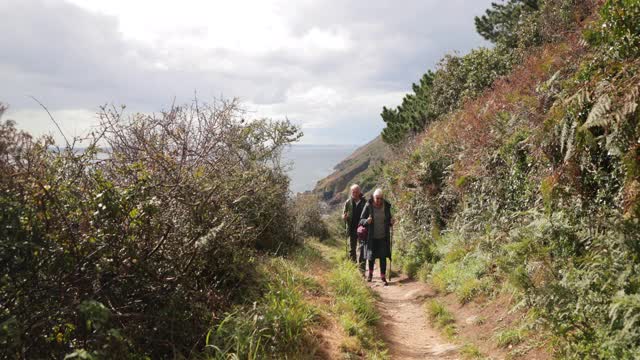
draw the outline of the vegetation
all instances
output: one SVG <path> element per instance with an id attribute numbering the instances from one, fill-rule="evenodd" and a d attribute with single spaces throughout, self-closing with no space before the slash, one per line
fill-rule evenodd
<path id="1" fill-rule="evenodd" d="M 323 240 L 330 236 L 328 227 L 322 218 L 322 211 L 318 197 L 310 194 L 298 194 L 294 200 L 292 205 L 293 207 L 292 212 L 295 218 L 295 225 L 296 235 L 301 238 L 314 237 Z"/>
<path id="2" fill-rule="evenodd" d="M 326 252 L 325 256 L 331 259 L 331 270 L 328 275 L 329 289 L 335 300 L 333 308 L 333 313 L 344 331 L 346 336 L 341 345 L 341 350 L 347 359 L 357 358 L 378 359 L 388 359 L 386 346 L 379 336 L 379 332 L 377 327 L 380 317 L 375 304 L 375 293 L 364 281 L 356 265 L 348 259 L 345 252 L 343 240 L 344 228 L 337 212 L 333 212 L 332 221 L 328 223 L 332 237 L 330 241 L 323 243 Z"/>
<path id="3" fill-rule="evenodd" d="M 475 18 L 475 23 L 477 32 L 486 39 L 496 43 L 503 43 L 510 47 L 515 47 L 518 43 L 518 30 L 527 25 L 526 24 L 529 16 L 539 10 L 539 0 L 509 0 L 504 4 L 496 3 L 492 3 L 491 8 L 486 11 L 485 15 Z"/>
<path id="4" fill-rule="evenodd" d="M 354 263 L 344 259 L 330 275 L 330 285 L 336 296 L 336 305 L 339 321 L 346 333 L 354 341 L 347 339 L 343 344 L 343 351 L 356 355 L 363 355 L 367 354 L 367 358 L 375 358 L 379 359 L 386 358 L 386 352 L 383 344 L 376 335 L 375 326 L 379 319 L 379 315 L 375 307 L 372 291 L 363 281 Z"/>
<path id="5" fill-rule="evenodd" d="M 455 320 L 452 314 L 447 310 L 445 306 L 436 300 L 432 300 L 424 304 L 429 319 L 431 323 L 440 328 L 447 337 L 451 338 L 455 337 L 457 332 L 455 326 Z"/>
<path id="6" fill-rule="evenodd" d="M 491 85 L 496 78 L 507 73 L 511 66 L 510 53 L 499 48 L 491 49 L 480 48 L 464 56 L 447 55 L 440 62 L 435 72 L 427 72 L 418 83 L 412 85 L 413 93 L 404 97 L 401 105 L 394 109 L 384 107 L 381 115 L 386 125 L 382 133 L 382 139 L 389 144 L 400 144 L 410 135 L 419 133 L 429 124 L 437 120 L 442 116 L 458 108 L 465 99 L 474 97 L 487 87 Z"/>
<path id="7" fill-rule="evenodd" d="M 82 152 L 70 145 L 62 149 L 56 148 L 51 138 L 36 139 L 16 129 L 12 121 L 0 124 L 0 189 L 0 262 L 3 268 L 0 284 L 0 351 L 3 357 L 20 358 L 70 357 L 159 358 L 171 354 L 175 357 L 190 357 L 202 347 L 211 324 L 221 320 L 218 314 L 240 299 L 257 280 L 254 269 L 258 250 L 285 249 L 295 243 L 287 204 L 288 179 L 279 166 L 280 149 L 300 136 L 298 130 L 287 122 L 263 120 L 244 122 L 236 101 L 174 107 L 158 116 L 134 115 L 127 120 L 120 109 L 105 109 L 101 114 L 102 124 L 87 141 L 91 144 Z M 98 157 L 100 143 L 108 153 L 108 159 Z M 303 311 L 303 320 L 311 316 Z"/>
<path id="8" fill-rule="evenodd" d="M 460 352 L 462 356 L 466 359 L 483 359 L 485 358 L 480 351 L 475 345 L 471 344 L 466 344 L 461 347 Z"/>
<path id="9" fill-rule="evenodd" d="M 300 265 L 295 262 L 295 253 L 293 257 L 287 258 L 266 259 L 260 272 L 265 279 L 266 290 L 260 299 L 250 304 L 239 305 L 225 314 L 222 321 L 208 332 L 205 342 L 205 354 L 207 359 L 227 359 L 231 358 L 246 359 L 312 357 L 317 348 L 312 339 L 312 326 L 319 321 L 319 309 L 304 298 L 304 294 L 309 291 L 318 292 L 322 291 L 319 284 L 302 272 Z M 297 250 L 305 260 L 312 260 L 301 251 Z"/>
<path id="10" fill-rule="evenodd" d="M 459 67 L 467 57 L 452 58 L 424 78 L 398 109 L 383 109 L 383 118 L 387 123 L 385 141 L 405 146 L 404 155 L 381 170 L 401 220 L 397 229 L 396 256 L 410 274 L 426 280 L 442 293 L 455 293 L 462 304 L 483 296 L 492 297 L 507 293 L 520 305 L 536 311 L 537 324 L 554 336 L 558 358 L 636 358 L 640 352 L 638 326 L 640 283 L 640 211 L 639 92 L 639 0 L 574 1 L 569 0 L 515 1 L 494 5 L 477 23 L 479 32 L 497 45 L 485 54 L 502 57 L 500 76 L 478 66 L 477 78 L 488 81 L 468 82 L 469 75 Z M 516 329 L 496 334 L 496 338 L 504 347 L 525 340 L 529 330 Z M 406 141 L 413 132 L 422 134 L 412 143 Z M 431 303 L 429 313 L 439 314 L 437 306 Z"/>

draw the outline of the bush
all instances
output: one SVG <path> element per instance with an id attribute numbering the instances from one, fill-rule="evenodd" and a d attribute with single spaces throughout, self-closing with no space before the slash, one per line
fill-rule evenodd
<path id="1" fill-rule="evenodd" d="M 640 56 L 640 23 L 638 20 L 640 17 L 640 0 L 607 0 L 601 9 L 600 13 L 601 17 L 600 21 L 593 25 L 585 34 L 586 39 L 591 45 L 601 47 L 605 50 L 608 56 L 621 60 Z"/>
<path id="2" fill-rule="evenodd" d="M 292 214 L 295 219 L 295 227 L 297 236 L 302 237 L 315 237 L 321 240 L 324 240 L 330 236 L 328 227 L 324 220 L 321 209 L 319 200 L 316 195 L 298 194 L 293 202 L 292 210 Z"/>
<path id="3" fill-rule="evenodd" d="M 288 178 L 277 165 L 282 147 L 300 136 L 296 128 L 287 122 L 260 120 L 245 122 L 236 101 L 212 104 L 197 104 L 171 108 L 158 116 L 137 114 L 126 120 L 119 109 L 102 109 L 101 124 L 89 139 L 90 145 L 82 151 L 73 148 L 73 144 L 61 149 L 55 147 L 51 138 L 32 139 L 9 122 L 0 125 L 0 240 L 2 272 L 0 279 L 0 353 L 10 357 L 20 355 L 27 358 L 60 357 L 74 350 L 82 349 L 93 357 L 106 351 L 116 358 L 143 356 L 158 358 L 169 355 L 187 356 L 201 344 L 215 313 L 227 307 L 252 280 L 253 255 L 257 248 L 285 247 L 294 242 L 291 222 L 287 215 Z"/>

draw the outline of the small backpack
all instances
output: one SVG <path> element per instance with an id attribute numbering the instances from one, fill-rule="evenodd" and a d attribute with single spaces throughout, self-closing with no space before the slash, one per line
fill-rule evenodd
<path id="1" fill-rule="evenodd" d="M 368 232 L 368 228 L 362 225 L 359 225 L 357 229 L 357 239 L 361 241 L 366 240 L 367 238 Z"/>

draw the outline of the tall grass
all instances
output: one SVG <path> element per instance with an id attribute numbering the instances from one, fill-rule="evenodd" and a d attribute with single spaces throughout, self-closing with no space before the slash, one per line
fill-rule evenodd
<path id="1" fill-rule="evenodd" d="M 209 331 L 206 338 L 207 359 L 236 359 L 291 358 L 311 357 L 316 348 L 310 335 L 311 328 L 319 319 L 319 310 L 303 298 L 303 294 L 309 290 L 316 290 L 321 287 L 311 278 L 305 275 L 296 264 L 303 255 L 298 255 L 295 260 L 280 258 L 271 259 L 260 269 L 267 280 L 264 295 L 251 305 L 240 306 L 225 315 L 222 321 Z"/>
<path id="2" fill-rule="evenodd" d="M 375 326 L 380 317 L 375 306 L 375 295 L 363 280 L 355 264 L 337 255 L 338 260 L 329 277 L 329 285 L 336 298 L 335 311 L 341 325 L 347 335 L 341 346 L 341 350 L 346 353 L 348 357 L 356 355 L 365 355 L 370 359 L 384 359 L 388 358 L 384 344 L 378 337 L 375 331 Z"/>

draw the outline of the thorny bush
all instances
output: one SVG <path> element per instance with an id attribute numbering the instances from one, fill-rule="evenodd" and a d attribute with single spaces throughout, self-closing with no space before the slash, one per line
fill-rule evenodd
<path id="1" fill-rule="evenodd" d="M 297 128 L 286 121 L 255 120 L 245 121 L 238 102 L 234 100 L 174 107 L 157 115 L 138 114 L 125 118 L 121 109 L 103 108 L 100 117 L 101 123 L 90 137 L 90 145 L 81 151 L 68 144 L 64 149 L 56 148 L 51 137 L 36 139 L 16 129 L 10 120 L 0 126 L 0 357 L 19 358 L 59 358 L 65 354 L 85 358 L 156 358 L 188 356 L 202 348 L 207 330 L 228 305 L 252 279 L 252 264 L 257 249 L 285 248 L 294 242 L 292 222 L 287 215 L 288 179 L 279 164 L 282 147 L 302 136 Z"/>

